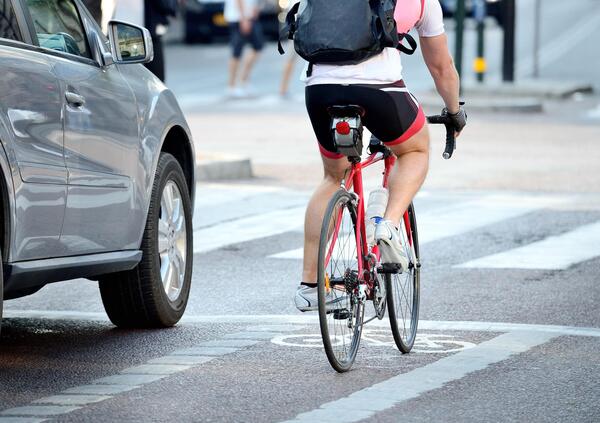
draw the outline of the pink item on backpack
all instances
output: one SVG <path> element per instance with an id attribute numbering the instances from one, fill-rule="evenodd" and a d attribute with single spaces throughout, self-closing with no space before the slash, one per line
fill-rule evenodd
<path id="1" fill-rule="evenodd" d="M 425 0 L 397 0 L 394 16 L 397 24 L 398 33 L 408 33 L 419 21 L 423 17 L 424 5 Z"/>

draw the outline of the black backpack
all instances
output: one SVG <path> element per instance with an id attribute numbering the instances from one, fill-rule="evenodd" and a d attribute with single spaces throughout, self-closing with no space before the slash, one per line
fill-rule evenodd
<path id="1" fill-rule="evenodd" d="M 299 12 L 300 3 L 296 3 L 289 12 L 286 18 L 286 24 L 282 31 L 280 39 L 284 37 L 293 40 L 296 52 L 309 63 L 308 75 L 310 76 L 313 64 L 324 64 L 347 65 L 360 63 L 380 53 L 387 47 L 394 47 L 407 54 L 413 54 L 416 49 L 416 42 L 409 34 L 398 34 L 394 14 L 397 0 L 306 0 L 302 3 L 305 7 Z M 410 48 L 400 44 L 404 38 L 408 41 Z M 284 54 L 280 41 L 279 52 Z"/>

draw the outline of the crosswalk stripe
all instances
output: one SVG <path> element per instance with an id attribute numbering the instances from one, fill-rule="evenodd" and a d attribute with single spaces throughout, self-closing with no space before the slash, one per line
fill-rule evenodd
<path id="1" fill-rule="evenodd" d="M 549 197 L 529 197 L 507 194 L 485 195 L 479 199 L 446 206 L 440 209 L 420 213 L 417 202 L 417 216 L 419 239 L 422 244 L 458 235 L 496 223 L 524 215 L 547 206 L 553 205 L 562 200 Z M 299 248 L 269 256 L 270 258 L 285 259 L 303 259 L 303 249 Z"/>
<path id="2" fill-rule="evenodd" d="M 268 213 L 276 210 L 287 209 L 294 207 L 305 207 L 308 200 L 308 193 L 300 193 L 281 188 L 258 186 L 236 186 L 210 185 L 197 190 L 197 202 L 194 217 L 194 226 L 196 230 L 218 225 L 234 220 Z M 236 234 L 231 234 L 233 238 Z"/>
<path id="3" fill-rule="evenodd" d="M 305 206 L 279 210 L 228 222 L 198 230 L 194 232 L 194 253 L 202 253 L 218 249 L 229 245 L 280 234 L 291 231 L 298 230 L 302 228 L 305 210 Z"/>
<path id="4" fill-rule="evenodd" d="M 600 256 L 600 221 L 595 223 L 582 226 L 572 231 L 556 236 L 552 236 L 540 241 L 499 253 L 479 258 L 456 266 L 460 268 L 504 268 L 527 269 L 545 269 L 556 270 L 565 269 L 574 264 Z"/>

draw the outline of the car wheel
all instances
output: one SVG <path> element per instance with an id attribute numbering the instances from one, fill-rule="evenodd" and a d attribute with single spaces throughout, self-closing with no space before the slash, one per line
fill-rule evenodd
<path id="1" fill-rule="evenodd" d="M 143 258 L 134 270 L 99 277 L 100 292 L 105 309 L 111 321 L 118 327 L 169 327 L 177 323 L 185 311 L 190 291 L 193 255 L 192 211 L 188 188 L 182 169 L 176 159 L 168 153 L 161 153 L 157 167 L 147 219 L 141 247 Z"/>

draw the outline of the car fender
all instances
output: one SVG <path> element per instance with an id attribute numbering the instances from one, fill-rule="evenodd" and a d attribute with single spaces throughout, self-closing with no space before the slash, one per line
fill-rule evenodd
<path id="1" fill-rule="evenodd" d="M 15 191 L 15 183 L 21 183 L 21 182 L 11 142 L 13 138 L 12 133 L 8 130 L 7 119 L 3 112 L 0 112 L 0 174 L 1 182 L 6 189 L 5 193 L 0 192 L 0 198 L 5 208 L 4 212 L 7 218 L 0 230 L 5 231 L 5 245 L 2 245 L 2 255 L 5 262 L 11 262 L 11 250 L 13 235 L 15 232 L 15 219 L 12 217 L 16 216 Z M 7 200 L 7 205 L 3 203 Z M 7 198 L 4 198 L 4 193 Z"/>
<path id="2" fill-rule="evenodd" d="M 188 149 L 191 155 L 193 165 L 191 169 L 193 182 L 196 174 L 195 150 L 191 132 L 180 107 L 173 93 L 156 77 L 140 65 L 119 65 L 122 74 L 130 85 L 136 100 L 138 111 L 139 133 L 139 153 L 138 168 L 134 180 L 141 182 L 136 185 L 135 197 L 139 207 L 147 216 L 154 181 L 155 173 L 162 148 L 170 132 L 175 128 L 181 129 L 185 135 Z M 146 221 L 139 227 L 139 242 L 141 242 Z M 194 199 L 194 187 L 190 187 L 192 203 Z"/>

